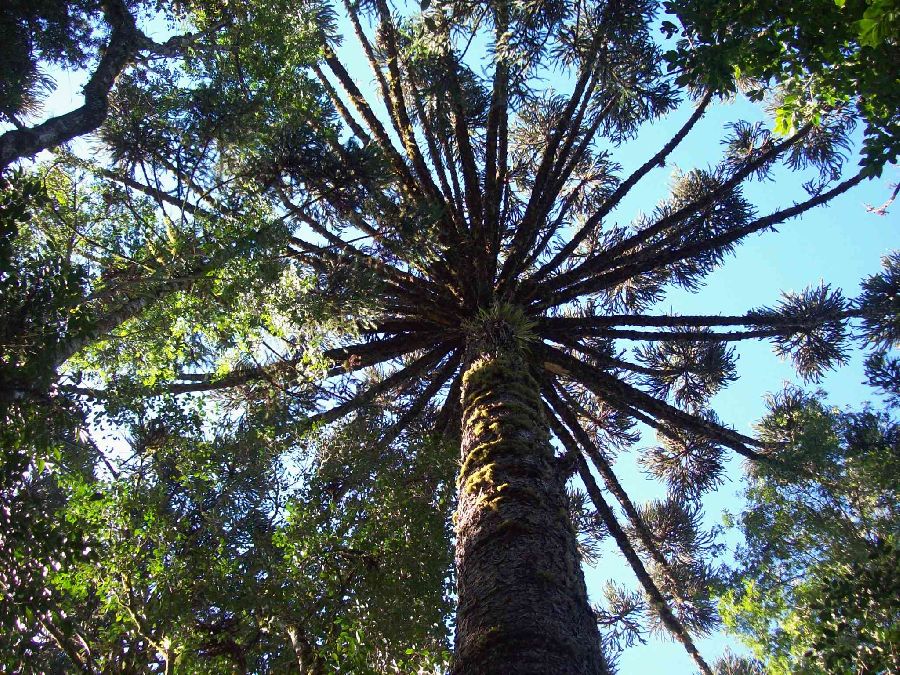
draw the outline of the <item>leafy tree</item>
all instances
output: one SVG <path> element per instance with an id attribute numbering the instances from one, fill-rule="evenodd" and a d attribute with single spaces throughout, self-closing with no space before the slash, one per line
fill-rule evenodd
<path id="1" fill-rule="evenodd" d="M 440 3 L 395 7 L 382 0 L 342 6 L 310 2 L 178 3 L 192 30 L 188 59 L 135 60 L 133 50 L 103 89 L 104 117 L 97 134 L 107 152 L 94 161 L 61 153 L 38 170 L 50 198 L 10 250 L 47 246 L 55 259 L 83 267 L 79 291 L 52 297 L 81 321 L 37 336 L 28 322 L 13 337 L 56 378 L 50 383 L 13 381 L 11 399 L 34 401 L 49 393 L 75 408 L 78 425 L 124 429 L 130 434 L 125 460 L 91 448 L 90 472 L 65 471 L 63 507 L 46 511 L 96 538 L 100 566 L 67 562 L 52 581 L 82 628 L 52 633 L 63 621 L 27 626 L 29 650 L 89 667 L 95 662 L 131 669 L 278 669 L 289 659 L 313 673 L 339 662 L 361 670 L 405 672 L 441 662 L 447 573 L 434 546 L 446 545 L 444 484 L 458 465 L 455 524 L 457 614 L 452 672 L 590 673 L 611 671 L 615 648 L 642 638 L 645 621 L 679 639 L 703 672 L 711 671 L 693 641 L 717 623 L 711 596 L 713 540 L 700 528 L 698 499 L 720 482 L 727 450 L 766 465 L 782 463 L 766 444 L 719 424 L 707 401 L 737 375 L 729 342 L 766 338 L 810 380 L 845 359 L 847 322 L 862 318 L 861 333 L 874 344 L 897 342 L 887 311 L 896 295 L 895 260 L 857 302 L 824 285 L 737 316 L 682 316 L 652 312 L 671 286 L 695 291 L 745 237 L 772 229 L 848 191 L 866 177 L 840 175 L 854 115 L 846 108 L 829 110 L 780 139 L 760 124 L 737 120 L 726 130 L 723 155 L 713 167 L 676 172 L 669 195 L 648 214 L 620 222 L 617 208 L 634 187 L 667 159 L 715 101 L 715 90 L 696 82 L 684 90 L 667 72 L 653 32 L 654 2 Z M 635 505 L 613 471 L 614 452 L 635 442 L 637 422 L 656 430 L 660 443 L 642 461 L 670 490 L 666 500 Z M 641 584 L 641 595 L 610 586 L 605 607 L 590 607 L 580 563 L 605 534 L 619 547 Z M 765 180 L 782 163 L 813 176 L 803 200 L 761 216 L 743 194 L 745 181 Z M 658 151 L 626 176 L 612 152 L 689 100 L 695 107 Z M 361 92 L 341 55 L 342 29 L 352 31 L 373 73 L 375 98 Z M 73 136 L 64 134 L 40 147 L 8 145 L 10 162 Z M 295 493 L 287 500 L 278 475 L 300 468 Z M 558 90 L 547 89 L 540 78 L 552 64 L 561 70 Z M 566 493 L 566 484 L 577 471 L 588 495 Z M 398 596 L 425 597 L 401 608 Z"/>
<path id="2" fill-rule="evenodd" d="M 31 642 L 40 635 L 54 637 L 43 618 L 52 609 L 47 597 L 46 578 L 53 568 L 82 555 L 82 533 L 74 528 L 60 527 L 53 512 L 67 502 L 68 494 L 58 481 L 63 472 L 72 475 L 90 475 L 96 458 L 91 450 L 76 441 L 80 422 L 77 406 L 53 393 L 54 368 L 47 352 L 38 345 L 53 346 L 81 323 L 78 315 L 71 312 L 73 305 L 82 298 L 86 281 L 83 268 L 60 259 L 39 237 L 29 237 L 28 227 L 36 209 L 47 203 L 48 197 L 41 181 L 18 170 L 0 179 L 0 314 L 4 320 L 0 335 L 0 445 L 3 449 L 0 465 L 0 586 L 5 597 L 0 609 L 0 621 L 5 628 L 1 644 L 4 652 L 26 661 L 32 657 Z"/>
<path id="3" fill-rule="evenodd" d="M 771 673 L 892 672 L 900 666 L 898 648 L 900 621 L 895 599 L 900 588 L 900 552 L 897 545 L 897 518 L 900 507 L 897 423 L 890 415 L 869 410 L 846 412 L 827 406 L 820 397 L 791 390 L 772 400 L 770 413 L 760 424 L 761 437 L 780 446 L 779 456 L 788 464 L 803 466 L 816 480 L 798 480 L 798 476 L 755 466 L 747 492 L 748 506 L 739 521 L 746 540 L 727 592 L 722 599 L 725 624 L 749 644 Z"/>
<path id="4" fill-rule="evenodd" d="M 104 388 L 104 407 L 78 405 L 82 372 L 52 383 L 58 353 L 97 329 L 92 312 L 119 311 L 108 285 L 123 288 L 173 282 L 169 277 L 153 278 L 160 243 L 121 214 L 150 214 L 138 200 L 109 200 L 109 185 L 87 186 L 55 168 L 40 181 L 15 175 L 5 196 L 9 271 L 2 281 L 19 292 L 5 293 L 4 400 L 2 434 L 4 450 L 2 580 L 4 585 L 2 663 L 11 671 L 119 669 L 130 673 L 157 670 L 283 672 L 296 663 L 323 672 L 335 663 L 353 664 L 355 672 L 416 670 L 445 659 L 449 552 L 446 528 L 449 504 L 447 453 L 419 439 L 393 448 L 403 459 L 386 453 L 373 476 L 362 427 L 354 427 L 355 446 L 331 434 L 324 442 L 306 438 L 303 455 L 320 458 L 289 481 L 286 466 L 302 438 L 265 400 L 244 411 L 241 430 L 209 419 L 227 413 L 206 405 L 144 398 L 133 386 L 151 387 L 180 352 L 170 346 L 182 338 L 161 328 L 171 320 L 190 321 L 193 307 L 182 298 L 155 317 L 144 304 L 143 360 L 98 344 L 94 371 L 114 380 L 123 376 L 115 362 L 127 363 L 134 379 Z M 205 339 L 224 333 L 233 341 L 253 330 L 245 324 L 254 307 L 235 310 L 240 298 L 229 298 L 217 314 L 204 302 L 204 318 L 215 323 Z M 99 414 L 128 438 L 128 449 L 106 456 L 90 439 L 89 426 Z M 271 295 L 276 291 L 268 274 L 247 256 L 233 273 L 247 272 Z M 66 248 L 89 263 L 77 267 L 76 284 L 54 270 L 67 268 Z M 335 475 L 348 464 L 356 469 L 341 478 L 341 494 L 334 492 Z M 215 282 L 226 291 L 233 282 L 219 272 Z M 150 268 L 149 280 L 134 272 L 134 268 Z M 270 296 L 267 311 L 276 312 L 278 301 Z M 183 256 L 200 256 L 197 245 Z"/>
<path id="5" fill-rule="evenodd" d="M 121 668 L 197 672 L 286 672 L 299 665 L 302 672 L 329 672 L 341 666 L 360 673 L 393 668 L 398 672 L 423 666 L 422 650 L 428 647 L 441 659 L 448 607 L 444 596 L 449 550 L 445 531 L 447 486 L 432 483 L 429 490 L 407 490 L 397 473 L 385 470 L 374 481 L 358 475 L 344 477 L 338 494 L 333 473 L 309 470 L 299 489 L 288 479 L 284 453 L 267 438 L 265 424 L 240 429 L 208 442 L 190 433 L 191 423 L 172 412 L 154 417 L 150 428 L 134 429 L 136 453 L 113 481 L 74 483 L 65 518 L 90 533 L 91 557 L 49 573 L 52 601 L 66 612 L 45 619 L 84 672 Z M 329 436 L 328 452 L 365 464 L 363 452 Z M 411 463 L 432 461 L 431 449 L 423 446 L 404 455 Z M 28 672 L 39 672 L 48 662 L 32 653 Z"/>
<path id="6" fill-rule="evenodd" d="M 900 38 L 900 10 L 894 0 L 827 0 L 799 3 L 783 3 L 761 0 L 741 4 L 740 9 L 720 0 L 692 0 L 663 4 L 682 26 L 678 47 L 667 54 L 670 64 L 681 72 L 678 78 L 687 83 L 698 78 L 716 91 L 733 92 L 739 85 L 750 89 L 751 96 L 761 99 L 767 86 L 778 86 L 776 129 L 786 134 L 810 117 L 818 125 L 822 111 L 853 107 L 866 126 L 862 161 L 867 171 L 879 176 L 885 164 L 895 162 L 900 152 L 900 126 L 897 69 L 897 49 Z M 667 20 L 662 27 L 671 37 L 679 28 Z"/>

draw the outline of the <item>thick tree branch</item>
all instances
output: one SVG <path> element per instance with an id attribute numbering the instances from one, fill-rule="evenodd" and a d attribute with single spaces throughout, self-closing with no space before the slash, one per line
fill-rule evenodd
<path id="1" fill-rule="evenodd" d="M 94 672 L 90 657 L 90 651 L 86 653 L 87 659 L 82 658 L 77 648 L 72 645 L 66 635 L 50 621 L 43 619 L 38 612 L 36 616 L 38 622 L 56 644 L 66 655 L 79 672 L 88 675 Z"/>
<path id="2" fill-rule="evenodd" d="M 329 242 L 330 247 L 321 247 L 296 237 L 292 237 L 292 241 L 304 250 L 322 255 L 336 260 L 340 258 L 337 252 L 332 253 L 328 248 L 333 248 L 343 254 L 359 261 L 365 266 L 383 276 L 385 280 L 393 283 L 402 292 L 413 298 L 425 303 L 442 306 L 451 301 L 443 287 L 422 276 L 416 276 L 405 272 L 388 263 L 362 251 L 332 232 L 329 228 L 322 224 L 304 209 L 291 201 L 280 189 L 279 194 L 283 204 L 290 212 L 308 226 L 317 234 Z"/>
<path id="3" fill-rule="evenodd" d="M 322 675 L 326 672 L 320 656 L 304 632 L 297 623 L 286 626 L 286 632 L 288 636 L 296 658 L 297 666 L 303 675 Z"/>
<path id="4" fill-rule="evenodd" d="M 446 398 L 436 417 L 434 428 L 446 438 L 451 438 L 458 441 L 461 435 L 461 407 L 462 373 L 459 371 L 452 381 Z"/>
<path id="5" fill-rule="evenodd" d="M 551 378 L 544 388 L 543 393 L 553 411 L 559 419 L 574 435 L 583 453 L 587 455 L 600 473 L 608 490 L 617 500 L 626 514 L 643 547 L 665 575 L 672 592 L 677 595 L 678 590 L 668 562 L 657 546 L 651 533 L 625 490 L 614 473 L 610 464 L 592 441 L 571 409 L 571 399 L 567 402 L 560 397 L 560 389 L 565 396 L 565 390 L 558 387 Z"/>
<path id="6" fill-rule="evenodd" d="M 447 71 L 448 96 L 454 137 L 458 151 L 463 180 L 462 191 L 468 212 L 468 220 L 470 227 L 482 226 L 481 186 L 470 137 L 459 74 L 460 63 L 455 58 L 450 43 L 449 27 L 442 20 L 439 26 L 436 17 L 425 17 L 426 24 L 446 41 L 446 54 L 442 59 Z M 448 166 L 453 170 L 449 151 L 448 153 Z"/>
<path id="7" fill-rule="evenodd" d="M 412 101 L 415 108 L 417 120 L 422 128 L 431 161 L 435 169 L 445 204 L 449 210 L 455 230 L 456 240 L 463 241 L 462 233 L 467 229 L 462 215 L 464 208 L 457 183 L 457 177 L 452 164 L 447 168 L 444 158 L 432 125 L 427 115 L 422 102 L 422 96 L 414 82 L 409 82 L 412 89 Z M 452 172 L 453 188 L 448 181 L 448 175 Z"/>
<path id="8" fill-rule="evenodd" d="M 322 355 L 325 361 L 332 364 L 325 373 L 326 378 L 352 373 L 361 369 L 398 358 L 408 353 L 434 344 L 439 337 L 436 333 L 423 332 L 410 335 L 404 334 L 384 339 L 325 350 Z M 182 393 L 217 390 L 241 386 L 255 380 L 269 379 L 277 374 L 293 369 L 303 360 L 301 356 L 272 364 L 255 368 L 239 369 L 224 375 L 217 375 L 209 373 L 183 373 L 178 377 L 186 383 L 175 383 L 165 386 L 168 393 Z"/>
<path id="9" fill-rule="evenodd" d="M 577 351 L 592 359 L 596 363 L 609 368 L 635 372 L 653 377 L 664 377 L 668 375 L 680 373 L 682 371 L 669 371 L 643 366 L 606 355 L 598 350 L 582 343 L 579 337 L 564 334 L 560 334 L 549 339 L 566 348 Z"/>
<path id="10" fill-rule="evenodd" d="M 572 152 L 571 147 L 578 135 L 574 130 L 565 146 L 560 151 L 560 157 L 551 177 L 546 196 L 539 208 L 538 218 L 541 223 L 549 218 L 554 204 L 562 193 L 563 188 L 578 164 L 583 158 L 599 127 L 606 118 L 615 103 L 615 99 L 611 99 L 596 115 L 589 128 L 583 132 L 583 137 L 577 149 Z M 568 199 L 564 203 L 557 217 L 546 228 L 544 234 L 535 246 L 534 244 L 538 232 L 534 233 L 529 243 L 530 251 L 523 262 L 518 266 L 517 271 L 527 270 L 544 252 L 564 220 L 565 213 L 571 206 L 574 200 Z M 575 190 L 581 190 L 591 180 L 581 180 Z M 527 288 L 531 280 L 527 280 L 521 288 Z"/>
<path id="11" fill-rule="evenodd" d="M 776 337 L 786 332 L 778 329 L 763 329 L 748 331 L 739 331 L 710 333 L 667 331 L 646 331 L 610 328 L 598 328 L 583 331 L 577 334 L 588 336 L 615 339 L 625 339 L 639 341 L 705 342 L 729 342 Z M 556 333 L 548 334 L 549 338 L 555 340 Z"/>
<path id="12" fill-rule="evenodd" d="M 502 191 L 501 175 L 506 169 L 498 165 L 502 155 L 500 144 L 501 119 L 507 117 L 509 100 L 509 68 L 505 54 L 509 36 L 509 6 L 505 3 L 501 3 L 495 10 L 494 44 L 495 64 L 490 105 L 487 118 L 484 181 L 484 222 L 479 234 L 478 247 L 485 257 L 482 265 L 485 269 L 485 281 L 492 287 L 496 275 L 497 255 L 495 244 L 499 239 L 501 228 L 500 218 Z"/>
<path id="13" fill-rule="evenodd" d="M 400 124 L 391 94 L 386 79 L 371 43 L 364 31 L 357 9 L 347 0 L 342 0 L 347 15 L 350 19 L 355 35 L 365 54 L 371 70 L 378 84 L 382 99 L 395 130 L 399 134 L 401 134 Z"/>
<path id="14" fill-rule="evenodd" d="M 758 311 L 742 315 L 647 315 L 631 314 L 605 315 L 581 317 L 542 317 L 537 320 L 537 330 L 543 333 L 545 329 L 548 334 L 564 333 L 569 335 L 585 333 L 593 334 L 595 329 L 615 328 L 621 326 L 640 326 L 670 328 L 683 327 L 705 327 L 748 326 L 798 328 L 809 327 L 809 322 L 790 317 L 780 317 L 764 315 Z M 855 310 L 847 310 L 834 318 L 848 318 L 861 314 Z"/>
<path id="15" fill-rule="evenodd" d="M 41 151 L 53 148 L 97 129 L 104 121 L 108 113 L 110 92 L 117 78 L 142 50 L 164 57 L 178 56 L 182 54 L 184 44 L 195 36 L 178 36 L 161 45 L 153 42 L 137 28 L 134 17 L 123 0 L 104 0 L 101 4 L 105 20 L 111 29 L 109 40 L 96 68 L 83 89 L 84 104 L 77 109 L 50 119 L 34 127 L 14 129 L 0 135 L 0 172 L 16 160 L 34 155 Z"/>
<path id="16" fill-rule="evenodd" d="M 326 350 L 321 356 L 332 365 L 324 373 L 325 379 L 352 373 L 371 366 L 399 358 L 411 352 L 433 345 L 444 334 L 428 333 L 417 333 L 412 335 L 404 334 L 385 339 Z M 240 368 L 225 374 L 207 373 L 182 373 L 177 376 L 178 382 L 163 383 L 141 390 L 142 395 L 150 397 L 166 394 L 177 395 L 218 391 L 244 386 L 252 382 L 267 380 L 272 382 L 278 376 L 294 369 L 303 361 L 303 355 L 252 368 Z M 61 391 L 98 400 L 105 400 L 109 395 L 105 390 L 79 386 L 61 385 Z"/>

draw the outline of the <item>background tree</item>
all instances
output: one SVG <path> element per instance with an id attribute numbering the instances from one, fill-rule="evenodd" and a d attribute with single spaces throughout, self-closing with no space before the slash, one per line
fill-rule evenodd
<path id="1" fill-rule="evenodd" d="M 167 283 L 180 291 L 176 253 L 163 248 L 152 227 L 160 222 L 139 198 L 115 199 L 109 183 L 91 185 L 56 166 L 39 180 L 13 175 L 4 194 L 7 261 L 4 294 L 3 406 L 2 565 L 4 635 L 0 648 L 4 669 L 26 672 L 65 670 L 284 672 L 292 667 L 322 673 L 344 663 L 357 672 L 409 672 L 447 660 L 450 470 L 447 453 L 412 430 L 380 457 L 370 456 L 365 441 L 383 421 L 359 418 L 350 431 L 311 435 L 291 423 L 286 408 L 274 404 L 277 382 L 254 385 L 216 402 L 145 396 L 148 388 L 171 373 L 173 360 L 226 349 L 232 340 L 250 339 L 259 316 L 237 296 L 211 306 L 212 293 L 192 307 L 186 296 L 150 295 L 134 339 L 145 351 L 135 360 L 127 343 L 111 347 L 102 342 L 69 363 L 74 370 L 58 382 L 53 374 L 58 351 L 96 331 L 92 312 L 118 311 L 116 288 L 143 298 Z M 269 294 L 268 313 L 278 313 L 277 286 L 250 255 L 209 281 L 222 292 L 242 285 L 245 303 L 253 287 L 244 272 Z M 209 333 L 186 345 L 172 324 L 203 325 Z M 107 378 L 101 407 L 91 403 L 94 394 L 84 379 Z M 243 399 L 238 428 L 226 420 Z M 168 268 L 156 262 L 164 249 L 171 256 Z M 289 274 L 284 282 L 293 293 L 299 280 Z M 191 291 L 202 291 L 201 280 L 191 279 Z M 183 255 L 202 256 L 197 245 Z M 301 309 L 290 295 L 291 311 Z"/>
<path id="2" fill-rule="evenodd" d="M 900 505 L 897 459 L 898 439 L 896 422 L 889 414 L 872 411 L 846 412 L 827 406 L 821 398 L 790 389 L 771 401 L 771 410 L 760 426 L 761 437 L 781 447 L 779 455 L 787 464 L 802 466 L 817 479 L 804 482 L 792 474 L 755 466 L 747 493 L 748 507 L 738 520 L 746 541 L 722 603 L 725 625 L 748 643 L 770 673 L 889 672 L 898 668 L 898 613 L 895 600 L 900 584 L 897 541 L 897 512 Z"/>
<path id="3" fill-rule="evenodd" d="M 341 667 L 357 672 L 407 672 L 444 661 L 449 606 L 446 593 L 449 544 L 446 531 L 449 484 L 407 484 L 416 461 L 434 465 L 432 448 L 406 449 L 402 476 L 383 470 L 375 482 L 360 472 L 348 476 L 343 464 L 339 491 L 333 471 L 310 467 L 302 481 L 288 480 L 284 459 L 292 453 L 276 452 L 263 424 L 247 432 L 230 430 L 211 443 L 189 434 L 190 420 L 179 420 L 170 406 L 143 428 L 135 427 L 134 452 L 113 478 L 100 479 L 63 474 L 67 500 L 33 510 L 49 520 L 66 519 L 50 529 L 82 532 L 74 558 L 56 539 L 45 544 L 49 552 L 28 550 L 26 560 L 44 564 L 37 581 L 22 578 L 28 567 L 18 565 L 18 576 L 6 581 L 16 593 L 7 598 L 10 632 L 4 634 L 3 662 L 8 669 L 37 673 L 53 667 L 89 672 L 108 669 L 126 672 L 295 672 L 330 672 Z M 327 453 L 356 458 L 360 470 L 367 460 L 355 434 L 351 445 L 329 436 Z M 30 582 L 41 591 L 37 599 L 22 596 Z"/>
<path id="4" fill-rule="evenodd" d="M 96 130 L 105 119 L 109 108 L 109 95 L 117 79 L 126 69 L 140 61 L 184 56 L 196 35 L 173 36 L 162 44 L 152 41 L 137 25 L 138 15 L 149 12 L 159 13 L 162 20 L 174 21 L 180 14 L 176 3 L 124 2 L 120 0 L 80 0 L 73 2 L 54 0 L 16 1 L 5 4 L 0 13 L 0 60 L 5 74 L 0 89 L 0 122 L 14 126 L 0 136 L 0 170 L 21 157 L 30 157 L 43 150 L 55 147 Z M 41 113 L 41 96 L 54 89 L 53 77 L 47 70 L 49 66 L 71 69 L 93 67 L 83 89 L 84 103 L 78 108 L 30 126 L 27 119 Z"/>
<path id="5" fill-rule="evenodd" d="M 680 72 L 679 78 L 685 83 L 700 79 L 715 91 L 734 92 L 739 85 L 749 90 L 750 97 L 762 100 L 766 89 L 778 88 L 776 129 L 787 134 L 801 120 L 816 119 L 820 112 L 850 106 L 865 123 L 863 162 L 871 175 L 879 175 L 886 164 L 895 162 L 899 152 L 900 125 L 897 66 L 897 48 L 900 37 L 900 9 L 893 0 L 827 0 L 787 5 L 765 0 L 744 3 L 737 12 L 730 3 L 714 0 L 663 3 L 667 10 L 683 27 L 677 48 L 666 54 L 670 64 Z M 673 22 L 665 21 L 662 29 L 671 36 L 679 29 Z"/>
<path id="6" fill-rule="evenodd" d="M 652 36 L 655 3 L 443 3 L 399 8 L 377 1 L 335 9 L 319 2 L 180 5 L 192 25 L 191 59 L 148 63 L 122 73 L 109 93 L 109 113 L 97 136 L 109 152 L 97 162 L 62 155 L 42 173 L 46 185 L 63 185 L 35 225 L 35 242 L 83 268 L 82 289 L 66 305 L 85 321 L 31 344 L 57 378 L 53 387 L 13 383 L 12 399 L 33 401 L 49 393 L 121 426 L 120 410 L 137 410 L 136 463 L 95 469 L 97 506 L 71 512 L 101 538 L 134 525 L 128 500 L 108 502 L 106 484 L 141 482 L 162 523 L 189 522 L 207 490 L 242 500 L 204 459 L 202 448 L 234 448 L 244 428 L 255 446 L 267 424 L 282 453 L 324 429 L 330 442 L 347 421 L 368 440 L 372 479 L 389 506 L 394 473 L 416 467 L 406 500 L 449 478 L 452 453 L 435 462 L 435 473 L 408 455 L 420 440 L 435 448 L 461 447 L 455 531 L 458 604 L 453 672 L 603 672 L 613 660 L 602 655 L 596 620 L 607 627 L 607 647 L 627 643 L 641 613 L 682 643 L 704 673 L 710 670 L 693 641 L 717 622 L 710 594 L 712 541 L 699 527 L 699 498 L 719 482 L 726 450 L 765 464 L 780 462 L 763 443 L 719 424 L 706 402 L 736 375 L 730 342 L 766 337 L 810 379 L 844 359 L 846 322 L 862 317 L 864 336 L 877 342 L 893 329 L 883 318 L 897 287 L 891 265 L 872 294 L 852 302 L 826 286 L 785 296 L 779 304 L 738 315 L 670 315 L 652 311 L 672 286 L 695 290 L 744 238 L 773 228 L 853 188 L 866 174 L 840 175 L 854 117 L 848 107 L 826 110 L 780 139 L 759 124 L 736 120 L 726 131 L 722 155 L 713 166 L 675 173 L 670 195 L 649 213 L 626 222 L 616 209 L 633 187 L 667 159 L 716 99 L 709 87 L 678 88 Z M 208 618 L 186 620 L 176 590 L 194 582 L 185 560 L 205 556 L 243 565 L 243 545 L 172 541 L 169 527 L 151 532 L 147 551 L 103 549 L 106 557 L 135 557 L 142 586 L 155 594 L 137 607 L 110 571 L 86 582 L 88 592 L 136 612 L 126 633 L 135 653 L 163 668 L 204 651 L 182 635 Z M 342 566 L 289 563 L 306 584 L 283 586 L 292 608 L 280 616 L 300 667 L 315 668 L 346 641 L 326 620 L 307 635 L 290 612 L 334 599 L 344 623 L 376 615 L 345 600 Z M 306 487 L 313 505 L 330 495 L 339 513 L 316 532 L 318 551 L 330 545 L 331 527 L 351 539 L 360 533 L 341 518 L 372 520 L 347 494 L 333 462 L 352 470 L 356 462 L 313 444 Z M 594 536 L 608 532 L 633 569 L 643 593 L 610 592 L 606 607 L 590 608 L 580 566 Z M 637 422 L 657 430 L 661 445 L 646 452 L 645 465 L 670 488 L 667 500 L 635 505 L 613 470 L 613 452 L 634 442 Z M 800 201 L 761 216 L 741 192 L 744 182 L 765 179 L 780 162 L 806 174 L 808 194 Z M 612 152 L 685 101 L 695 104 L 667 142 L 633 172 L 623 176 Z M 353 33 L 373 73 L 377 101 L 361 92 L 340 53 L 341 27 Z M 305 510 L 282 530 L 263 513 L 262 537 L 293 552 L 306 550 Z M 388 629 L 360 660 L 377 671 L 400 666 Z M 154 418 L 174 445 L 149 454 L 144 438 Z M 434 649 L 444 625 L 431 614 L 416 639 Z M 194 405 L 204 410 L 203 432 L 177 424 Z M 365 578 L 371 539 L 348 567 Z M 553 91 L 539 79 L 552 62 L 562 72 Z M 564 488 L 577 471 L 592 503 Z M 414 536 L 436 541 L 443 529 L 422 522 Z M 224 521 L 211 531 L 246 525 L 222 504 Z M 89 645 L 61 650 L 74 662 L 98 650 Z M 442 597 L 444 576 L 428 576 L 429 597 Z M 238 646 L 252 642 L 252 631 L 230 638 Z M 259 659 L 276 664 L 283 644 Z M 179 480 L 200 471 L 199 485 Z M 399 543 L 386 557 L 407 555 Z"/>

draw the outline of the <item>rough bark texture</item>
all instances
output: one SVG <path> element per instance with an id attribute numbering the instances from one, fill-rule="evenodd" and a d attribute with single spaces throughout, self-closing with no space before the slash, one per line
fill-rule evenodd
<path id="1" fill-rule="evenodd" d="M 576 537 L 568 515 L 563 478 L 556 467 L 537 384 L 513 344 L 500 349 L 471 349 L 462 390 L 463 417 L 462 466 L 459 478 L 459 503 L 456 522 L 457 541 L 456 558 L 459 600 L 453 675 L 526 674 L 589 675 L 607 672 L 601 651 L 598 630 L 589 603 L 576 545 Z"/>
<path id="2" fill-rule="evenodd" d="M 294 650 L 299 670 L 302 675 L 323 675 L 324 671 L 321 662 L 312 646 L 303 631 L 299 627 L 291 625 L 287 628 L 287 632 Z"/>

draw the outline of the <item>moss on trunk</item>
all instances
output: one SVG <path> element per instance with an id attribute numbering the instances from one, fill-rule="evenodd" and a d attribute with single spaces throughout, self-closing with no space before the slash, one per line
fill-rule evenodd
<path id="1" fill-rule="evenodd" d="M 593 675 L 606 672 L 596 623 L 589 605 L 574 532 L 569 519 L 563 478 L 557 469 L 536 381 L 529 374 L 520 343 L 512 339 L 500 344 L 473 340 L 462 388 L 462 465 L 458 480 L 460 500 L 456 517 L 459 609 L 453 675 L 528 674 Z"/>

